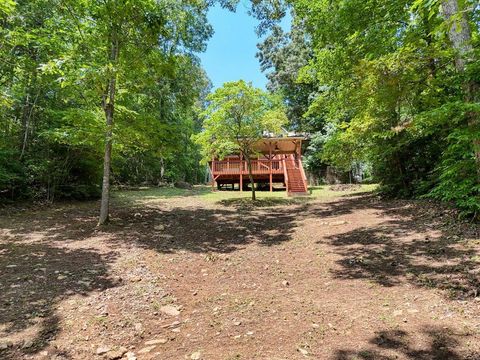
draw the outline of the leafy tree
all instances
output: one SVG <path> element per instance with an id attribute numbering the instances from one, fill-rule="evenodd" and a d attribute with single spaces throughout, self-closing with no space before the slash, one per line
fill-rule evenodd
<path id="1" fill-rule="evenodd" d="M 279 25 L 275 25 L 268 36 L 258 45 L 259 51 L 257 54 L 260 62 L 261 70 L 265 72 L 269 81 L 267 85 L 268 90 L 273 93 L 280 93 L 285 103 L 290 126 L 297 129 L 317 131 L 319 126 L 318 121 L 312 118 L 305 118 L 304 116 L 308 109 L 310 102 L 316 91 L 315 84 L 309 83 L 305 83 L 298 81 L 300 70 L 307 65 L 313 57 L 313 54 L 303 25 L 300 20 L 293 23 L 291 31 L 286 34 Z"/>
<path id="2" fill-rule="evenodd" d="M 205 118 L 202 132 L 196 136 L 196 142 L 202 146 L 203 159 L 206 163 L 213 157 L 222 158 L 226 155 L 238 151 L 246 161 L 248 170 L 252 194 L 252 200 L 256 199 L 254 182 L 252 172 L 252 158 L 257 154 L 254 146 L 263 136 L 264 132 L 278 133 L 287 120 L 284 110 L 277 98 L 272 96 L 244 81 L 240 80 L 236 82 L 228 82 L 207 97 L 209 104 L 203 115 Z"/>
<path id="3" fill-rule="evenodd" d="M 205 46 L 204 41 L 212 31 L 206 23 L 206 6 L 201 2 L 193 4 L 187 1 L 166 1 L 144 0 L 132 2 L 128 1 L 122 2 L 112 0 L 87 2 L 84 10 L 92 22 L 86 26 L 90 38 L 100 40 L 99 52 L 93 51 L 94 56 L 87 65 L 87 69 L 94 74 L 93 83 L 99 91 L 102 109 L 105 115 L 105 147 L 102 194 L 99 225 L 108 222 L 109 208 L 110 178 L 115 108 L 120 76 L 126 77 L 135 73 L 143 75 L 145 67 L 151 58 L 155 58 L 162 48 L 166 50 L 171 54 L 175 54 L 180 47 L 196 51 L 202 50 Z"/>
<path id="4" fill-rule="evenodd" d="M 2 0 L 0 3 L 0 15 L 4 15 L 12 12 L 15 6 L 15 1 L 11 0 Z"/>
<path id="5" fill-rule="evenodd" d="M 206 20 L 208 1 L 110 1 L 36 0 L 21 1 L 0 15 L 0 36 L 0 196 L 25 197 L 51 201 L 57 197 L 89 198 L 98 196 L 102 169 L 102 153 L 114 142 L 114 149 L 111 153 L 111 166 L 103 167 L 106 172 L 111 171 L 112 183 L 158 183 L 165 176 L 167 181 L 186 179 L 193 181 L 201 177 L 201 169 L 192 159 L 199 158 L 199 148 L 190 140 L 191 134 L 200 130 L 199 106 L 210 84 L 193 52 L 204 51 L 206 40 L 212 31 Z M 112 57 L 113 43 L 119 53 Z"/>
<path id="6" fill-rule="evenodd" d="M 306 122 L 300 128 L 319 133 L 310 147 L 313 161 L 326 162 L 341 168 L 347 168 L 359 161 L 371 164 L 374 177 L 381 184 L 383 193 L 395 196 L 432 196 L 444 200 L 453 201 L 467 213 L 478 214 L 480 205 L 477 170 L 478 146 L 480 130 L 478 126 L 478 62 L 479 6 L 474 0 L 405 0 L 401 1 L 349 0 L 340 2 L 299 0 L 290 0 L 296 24 L 302 24 L 313 54 L 311 60 L 299 70 L 296 80 L 289 85 L 300 91 L 306 83 L 317 89 L 307 101 L 308 110 L 303 113 L 303 119 L 317 119 L 318 128 L 309 128 Z M 266 65 L 275 70 L 269 77 L 280 78 L 285 68 Z M 274 51 L 263 51 L 271 60 L 282 53 L 271 46 Z M 294 41 L 290 38 L 281 48 L 294 47 Z M 291 112 L 289 98 L 285 95 L 285 103 Z"/>
<path id="7" fill-rule="evenodd" d="M 456 0 L 443 0 L 441 4 L 442 13 L 447 24 L 448 30 L 448 36 L 455 51 L 455 67 L 460 74 L 464 74 L 469 67 L 473 67 L 473 72 L 478 71 L 478 57 L 474 50 L 471 25 L 469 16 L 474 4 L 470 4 Z M 471 128 L 476 132 L 480 132 L 480 111 L 474 105 L 480 102 L 480 81 L 478 77 L 468 73 L 463 85 L 464 101 L 468 104 L 473 104 L 474 107 L 467 111 L 468 123 Z M 472 141 L 475 154 L 477 178 L 480 185 L 480 136 L 475 136 Z M 476 28 L 478 36 L 478 22 L 476 26 L 472 24 L 472 28 Z"/>
<path id="8" fill-rule="evenodd" d="M 70 183 L 72 189 L 84 188 L 86 197 L 94 195 L 96 187 L 90 176 L 96 173 L 96 167 L 89 167 L 96 162 L 82 160 L 95 158 L 97 148 L 78 143 L 67 145 L 68 140 L 55 130 L 63 121 L 62 117 L 65 110 L 76 105 L 74 98 L 79 93 L 69 94 L 63 87 L 58 75 L 48 71 L 48 62 L 54 63 L 69 51 L 72 43 L 77 40 L 75 26 L 58 8 L 55 1 L 18 1 L 14 9 L 2 21 L 2 43 L 0 47 L 0 64 L 1 107 L 0 118 L 3 126 L 0 131 L 1 147 L 4 155 L 0 156 L 0 169 L 16 169 L 8 182 L 0 184 L 12 197 L 25 196 L 52 201 L 56 194 L 65 193 L 64 184 Z M 84 177 L 77 177 L 76 171 L 89 175 Z M 72 156 L 79 153 L 79 157 Z"/>

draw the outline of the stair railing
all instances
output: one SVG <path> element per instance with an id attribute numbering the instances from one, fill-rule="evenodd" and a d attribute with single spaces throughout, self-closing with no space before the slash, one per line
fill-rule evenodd
<path id="1" fill-rule="evenodd" d="M 284 175 L 286 188 L 287 194 L 289 191 L 288 170 L 286 164 L 285 158 L 282 158 L 282 162 L 284 170 Z"/>
<path id="2" fill-rule="evenodd" d="M 305 193 L 308 189 L 307 180 L 305 172 L 303 166 L 301 158 L 299 160 L 299 167 L 301 172 L 303 183 L 304 181 L 304 185 Z"/>

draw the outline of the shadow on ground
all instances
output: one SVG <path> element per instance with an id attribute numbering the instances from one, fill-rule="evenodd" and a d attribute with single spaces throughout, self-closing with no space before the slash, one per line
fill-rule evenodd
<path id="1" fill-rule="evenodd" d="M 115 236 L 113 241 L 117 241 L 126 244 L 133 244 L 165 253 L 174 253 L 178 251 L 185 251 L 197 253 L 228 253 L 244 248 L 247 244 L 256 243 L 265 246 L 271 246 L 291 240 L 293 231 L 298 219 L 294 213 L 278 209 L 269 209 L 269 211 L 254 211 L 248 208 L 236 209 L 211 209 L 197 208 L 193 209 L 177 208 L 166 211 L 153 206 L 143 208 L 140 212 L 134 213 L 121 212 L 117 214 L 116 221 L 111 224 L 106 231 L 122 236 Z"/>
<path id="2" fill-rule="evenodd" d="M 112 210 L 112 222 L 99 230 L 96 226 L 96 206 L 92 203 L 81 206 L 51 209 L 47 212 L 38 211 L 30 214 L 28 223 L 20 213 L 0 223 L 0 228 L 7 236 L 0 238 L 0 283 L 2 290 L 0 294 L 0 335 L 14 340 L 7 349 L 0 350 L 0 359 L 16 359 L 26 354 L 37 354 L 60 332 L 56 310 L 60 301 L 74 295 L 83 295 L 119 285 L 109 277 L 109 266 L 116 259 L 115 247 L 141 247 L 163 253 L 175 253 L 181 251 L 197 253 L 229 253 L 243 248 L 252 243 L 257 243 L 263 246 L 271 246 L 291 240 L 297 219 L 296 214 L 282 209 L 270 209 L 265 212 L 259 210 L 218 208 L 175 208 L 168 210 L 155 206 L 117 207 Z M 104 253 L 81 243 L 90 241 L 98 236 L 112 252 Z M 69 358 L 68 354 L 64 353 L 62 358 Z M 32 341 L 22 341 L 33 337 Z"/>
<path id="3" fill-rule="evenodd" d="M 466 237 L 479 240 L 478 225 L 456 223 L 446 210 L 438 209 L 434 212 L 432 206 L 423 202 L 381 201 L 373 195 L 348 196 L 328 203 L 303 203 L 304 199 L 262 199 L 259 206 L 244 206 L 245 199 L 233 199 L 217 208 L 189 208 L 187 201 L 171 209 L 156 205 L 118 206 L 113 208 L 111 224 L 101 229 L 96 228 L 97 203 L 30 214 L 28 223 L 21 215 L 0 223 L 0 230 L 8 228 L 11 238 L 0 241 L 0 334 L 15 335 L 34 329 L 36 334 L 32 343 L 23 348 L 17 346 L 1 353 L 0 358 L 18 358 L 17 354 L 34 353 L 45 347 L 58 331 L 57 304 L 64 298 L 116 286 L 115 282 L 109 277 L 109 265 L 116 259 L 114 251 L 104 254 L 81 243 L 97 236 L 107 236 L 103 241 L 112 249 L 116 247 L 141 247 L 163 253 L 176 253 L 182 251 L 197 253 L 230 253 L 244 248 L 250 244 L 273 246 L 290 241 L 299 222 L 307 218 L 321 221 L 327 218 L 356 213 L 360 222 L 365 211 L 375 211 L 384 220 L 380 223 L 329 236 L 320 240 L 329 244 L 340 258 L 332 272 L 337 279 L 368 279 L 384 286 L 392 286 L 406 282 L 419 286 L 446 289 L 453 296 L 465 298 L 476 296 L 480 290 L 479 283 L 478 242 L 473 247 L 461 241 Z M 389 345 L 408 358 L 431 359 L 458 359 L 447 335 L 430 330 L 425 333 L 431 337 L 432 349 L 417 353 L 409 346 L 407 334 L 386 331 L 371 341 L 380 347 Z M 390 359 L 395 357 L 368 356 L 358 351 L 339 350 L 337 358 Z M 36 233 L 41 234 L 40 240 L 32 240 L 29 236 Z M 74 248 L 68 249 L 69 243 L 75 243 Z"/>
<path id="4" fill-rule="evenodd" d="M 270 198 L 263 198 L 253 201 L 249 198 L 237 198 L 225 199 L 218 202 L 220 204 L 227 207 L 234 207 L 238 209 L 250 209 L 266 207 L 283 206 L 306 204 L 313 199 L 306 197 L 291 198 L 277 197 L 272 197 Z"/>
<path id="5" fill-rule="evenodd" d="M 373 195 L 365 195 L 342 199 L 310 210 L 310 215 L 319 217 L 338 216 L 355 213 L 360 214 L 365 210 L 372 210 L 378 213 L 381 218 L 386 218 L 379 224 L 367 227 L 363 226 L 347 232 L 332 235 L 326 238 L 327 242 L 335 247 L 335 252 L 341 256 L 337 267 L 331 271 L 336 278 L 367 279 L 384 286 L 393 286 L 407 281 L 417 286 L 445 289 L 452 298 L 472 298 L 480 295 L 480 246 L 479 225 L 458 222 L 447 208 L 434 208 L 435 204 L 429 204 L 425 202 L 399 201 L 381 201 Z"/>
<path id="6" fill-rule="evenodd" d="M 4 346 L 8 345 L 7 349 L 0 349 L 0 359 L 18 359 L 21 354 L 33 354 L 47 346 L 49 341 L 54 339 L 59 330 L 59 320 L 55 310 L 58 302 L 70 296 L 77 295 L 85 295 L 95 290 L 100 290 L 115 286 L 114 282 L 108 276 L 108 263 L 113 260 L 114 254 L 101 255 L 92 250 L 86 249 L 68 251 L 64 249 L 46 244 L 24 244 L 16 242 L 0 243 L 0 283 L 2 290 L 0 294 L 0 335 L 5 339 Z M 15 339 L 11 344 L 5 340 L 10 338 Z M 68 353 L 62 356 L 68 358 Z"/>
<path id="7" fill-rule="evenodd" d="M 337 360 L 392 360 L 401 358 L 415 360 L 476 360 L 480 358 L 480 353 L 466 353 L 457 351 L 459 342 L 451 329 L 445 328 L 427 328 L 418 333 L 410 334 L 401 330 L 385 330 L 376 332 L 376 335 L 369 341 L 370 345 L 358 350 L 337 350 L 333 358 Z M 426 348 L 420 349 L 413 345 L 420 338 L 424 339 L 428 344 Z"/>

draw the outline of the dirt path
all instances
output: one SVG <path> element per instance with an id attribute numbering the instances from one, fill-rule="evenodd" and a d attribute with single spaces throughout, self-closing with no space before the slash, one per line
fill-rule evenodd
<path id="1" fill-rule="evenodd" d="M 369 194 L 330 199 L 292 202 L 272 199 L 252 208 L 236 201 L 212 202 L 198 197 L 146 198 L 130 208 L 114 206 L 113 223 L 100 231 L 95 228 L 97 203 L 73 204 L 42 210 L 1 214 L 0 222 L 0 359 L 13 359 L 277 359 L 480 359 L 480 239 L 478 226 L 456 221 L 451 211 L 424 202 L 382 201 Z"/>

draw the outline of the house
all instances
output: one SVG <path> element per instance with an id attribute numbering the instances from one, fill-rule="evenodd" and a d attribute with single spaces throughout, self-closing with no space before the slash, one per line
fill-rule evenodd
<path id="1" fill-rule="evenodd" d="M 258 155 L 255 159 L 252 159 L 252 168 L 253 178 L 257 188 L 264 186 L 273 192 L 274 184 L 281 184 L 285 189 L 289 195 L 295 195 L 308 194 L 307 182 L 302 163 L 302 142 L 307 138 L 294 134 L 286 134 L 286 136 L 275 136 L 272 134 L 265 134 L 263 138 L 256 143 L 254 147 L 255 151 Z M 232 154 L 222 159 L 212 159 L 209 163 L 209 168 L 211 176 L 212 186 L 216 184 L 218 189 L 229 187 L 234 190 L 236 186 L 241 191 L 248 189 L 250 183 L 247 162 L 242 158 L 241 154 Z"/>

